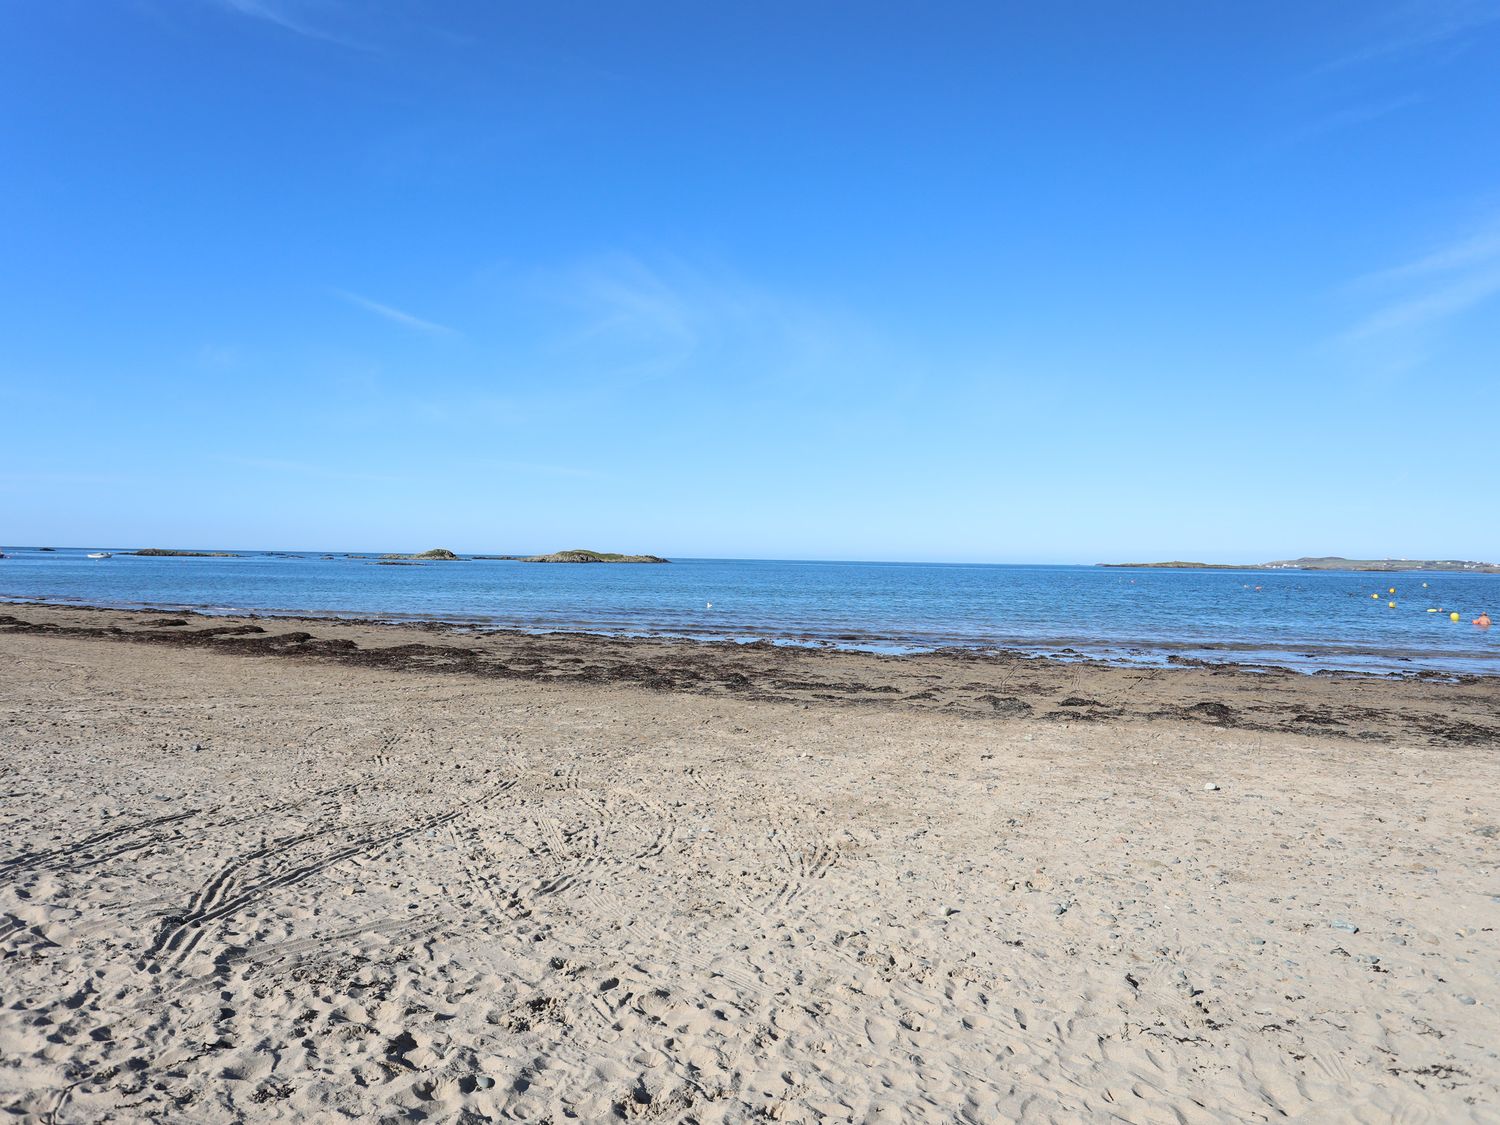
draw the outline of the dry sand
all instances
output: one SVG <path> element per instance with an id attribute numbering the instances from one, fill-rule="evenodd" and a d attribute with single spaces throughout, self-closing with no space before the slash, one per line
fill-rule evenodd
<path id="1" fill-rule="evenodd" d="M 0 1103 L 33 1120 L 830 1121 L 1500 1121 L 1500 872 L 1500 681 L 1431 682 L 1191 668 L 1154 672 L 951 654 L 907 659 L 560 637 L 473 636 L 361 624 L 200 619 L 23 606 L 0 620 L 0 984 Z"/>

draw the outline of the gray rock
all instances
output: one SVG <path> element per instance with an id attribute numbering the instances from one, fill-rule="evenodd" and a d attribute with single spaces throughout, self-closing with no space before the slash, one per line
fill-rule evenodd
<path id="1" fill-rule="evenodd" d="M 1334 920 L 1329 923 L 1331 928 L 1352 934 L 1359 933 L 1359 927 L 1352 923 L 1342 920 Z"/>

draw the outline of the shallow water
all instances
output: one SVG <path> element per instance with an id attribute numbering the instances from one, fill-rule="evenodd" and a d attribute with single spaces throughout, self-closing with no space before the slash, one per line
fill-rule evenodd
<path id="1" fill-rule="evenodd" d="M 668 565 L 548 565 L 476 560 L 379 567 L 370 559 L 248 552 L 231 559 L 140 558 L 118 553 L 110 560 L 88 560 L 83 549 L 6 548 L 0 564 L 0 599 L 116 606 L 181 608 L 210 612 L 304 613 L 471 622 L 479 626 L 818 644 L 896 652 L 949 646 L 996 647 L 1152 664 L 1179 657 L 1321 669 L 1500 673 L 1500 627 L 1482 631 L 1468 622 L 1481 611 L 1500 612 L 1500 576 L 1457 573 L 1364 574 L 1341 572 L 1123 570 L 1081 566 L 1006 566 L 683 559 Z"/>

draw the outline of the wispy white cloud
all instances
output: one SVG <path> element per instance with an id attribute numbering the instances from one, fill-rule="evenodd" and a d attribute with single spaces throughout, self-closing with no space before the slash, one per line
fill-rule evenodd
<path id="1" fill-rule="evenodd" d="M 855 356 L 869 348 L 870 331 L 856 320 L 822 304 L 757 285 L 725 269 L 664 255 L 648 258 L 614 252 L 550 273 L 541 288 L 550 301 L 571 314 L 556 349 L 593 369 L 611 374 L 615 382 L 699 372 L 761 380 L 829 378 L 855 367 Z"/>
<path id="2" fill-rule="evenodd" d="M 773 402 L 798 402 L 835 396 L 843 400 L 877 368 L 890 366 L 890 347 L 868 323 L 832 302 L 762 284 L 718 263 L 664 254 L 643 255 L 613 252 L 537 270 L 495 263 L 475 280 L 493 302 L 493 315 L 477 322 L 462 362 L 424 372 L 421 378 L 398 378 L 375 366 L 340 377 L 340 421 L 365 429 L 417 425 L 450 435 L 504 432 L 526 438 L 514 450 L 517 460 L 496 470 L 566 476 L 598 469 L 588 456 L 573 466 L 558 463 L 548 451 L 529 449 L 530 438 L 609 418 L 619 404 L 656 396 L 667 411 L 691 411 L 705 398 L 694 393 L 697 386 L 741 388 L 747 412 Z"/>
<path id="3" fill-rule="evenodd" d="M 402 326 L 433 335 L 459 335 L 456 329 L 435 322 L 423 319 L 399 309 L 346 290 L 335 289 L 331 290 L 335 295 L 348 302 Z"/>
<path id="4" fill-rule="evenodd" d="M 1416 105 L 1425 100 L 1420 94 L 1409 94 L 1384 100 L 1352 106 L 1326 114 L 1288 132 L 1280 140 L 1281 145 L 1293 145 L 1316 139 L 1342 130 L 1354 128 L 1371 123 Z"/>
<path id="5" fill-rule="evenodd" d="M 1331 60 L 1318 68 L 1319 72 L 1335 71 L 1401 56 L 1440 49 L 1451 52 L 1468 47 L 1474 34 L 1500 21 L 1500 7 L 1491 0 L 1411 0 L 1379 12 L 1366 43 Z"/>
<path id="6" fill-rule="evenodd" d="M 197 365 L 204 368 L 215 370 L 224 370 L 236 367 L 241 363 L 241 356 L 238 350 L 231 346 L 209 343 L 201 346 L 194 358 Z"/>
<path id="7" fill-rule="evenodd" d="M 1360 341 L 1389 335 L 1395 332 L 1428 328 L 1462 314 L 1486 302 L 1500 291 L 1500 267 L 1490 271 L 1467 276 L 1388 304 L 1357 324 L 1345 334 L 1345 340 Z"/>
<path id="8" fill-rule="evenodd" d="M 1346 290 L 1372 307 L 1338 338 L 1341 344 L 1379 350 L 1384 366 L 1410 367 L 1421 360 L 1438 332 L 1447 324 L 1487 304 L 1500 293 L 1500 219 L 1472 230 L 1409 260 L 1353 280 Z"/>
<path id="9" fill-rule="evenodd" d="M 216 5 L 238 14 L 265 21 L 294 34 L 357 50 L 374 50 L 369 45 L 341 34 L 327 30 L 308 22 L 288 4 L 271 0 L 212 0 Z"/>
<path id="10" fill-rule="evenodd" d="M 1372 273 L 1356 280 L 1355 286 L 1366 288 L 1448 274 L 1471 267 L 1485 267 L 1500 260 L 1500 221 L 1493 226 L 1460 238 L 1404 264 Z"/>

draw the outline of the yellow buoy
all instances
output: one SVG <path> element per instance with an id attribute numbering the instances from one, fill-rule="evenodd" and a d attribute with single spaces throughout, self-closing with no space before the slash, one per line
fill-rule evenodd
<path id="1" fill-rule="evenodd" d="M 1393 600 L 1388 602 L 1388 608 L 1395 608 L 1397 603 Z"/>
<path id="2" fill-rule="evenodd" d="M 1460 613 L 1454 612 L 1449 614 L 1451 621 L 1457 622 L 1461 620 Z"/>
<path id="3" fill-rule="evenodd" d="M 1392 587 L 1388 589 L 1388 593 L 1392 594 L 1396 594 L 1396 587 Z"/>
<path id="4" fill-rule="evenodd" d="M 1378 593 L 1372 593 L 1371 598 L 1377 601 L 1379 597 Z"/>
<path id="5" fill-rule="evenodd" d="M 1437 613 L 1441 611 L 1435 608 L 1430 608 L 1426 611 L 1429 613 Z"/>

